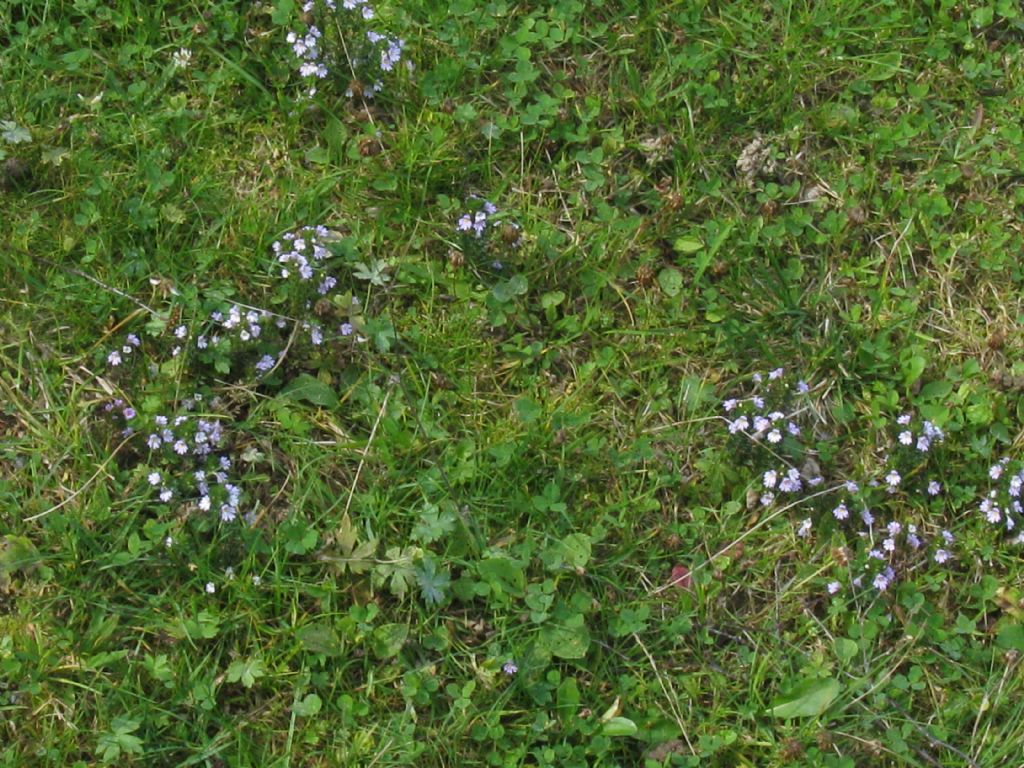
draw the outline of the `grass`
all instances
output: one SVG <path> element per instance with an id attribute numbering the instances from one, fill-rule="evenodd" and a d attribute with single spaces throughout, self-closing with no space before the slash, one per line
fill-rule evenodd
<path id="1" fill-rule="evenodd" d="M 1022 11 L 1014 2 L 744 3 L 374 3 L 375 20 L 316 10 L 332 70 L 310 99 L 285 36 L 305 24 L 294 2 L 244 4 L 79 0 L 0 7 L 0 249 L 0 764 L 224 766 L 1018 766 L 1024 715 L 1020 702 L 1024 623 L 1019 542 L 979 511 L 993 465 L 1007 456 L 1006 478 L 1019 470 L 1022 156 Z M 241 499 L 234 523 L 200 507 L 192 476 L 199 459 L 145 446 L 157 415 L 218 422 Z M 282 280 L 270 244 L 303 226 L 323 225 L 338 286 L 325 301 L 294 276 Z M 727 432 L 723 400 L 772 395 L 803 430 L 776 445 Z M 885 591 L 870 587 L 886 522 L 917 525 L 926 547 L 884 555 L 897 577 Z M 208 320 L 235 302 L 283 317 L 250 343 Z M 833 490 L 760 504 L 764 471 L 789 467 Z M 925 455 L 897 444 L 902 412 L 941 426 L 946 438 Z M 870 531 L 829 514 L 850 478 L 879 520 Z M 404 40 L 403 63 L 384 73 L 362 47 L 367 28 Z M 482 239 L 456 229 L 487 200 L 498 207 Z M 750 377 L 783 366 L 787 390 L 758 388 Z M 120 367 L 107 361 L 132 332 L 141 342 Z M 903 478 L 896 494 L 866 484 L 896 468 Z M 948 563 L 934 561 L 943 529 L 955 535 Z M 232 341 L 202 349 L 196 338 L 218 332 Z M 304 323 L 322 325 L 329 339 L 317 346 Z M 268 352 L 276 366 L 260 377 L 253 365 Z M 944 486 L 937 498 L 920 491 L 933 478 Z M 140 433 L 123 436 L 129 406 Z"/>

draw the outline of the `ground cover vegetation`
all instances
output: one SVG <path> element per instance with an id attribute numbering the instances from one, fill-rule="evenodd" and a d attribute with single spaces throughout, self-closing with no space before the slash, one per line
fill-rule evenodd
<path id="1" fill-rule="evenodd" d="M 1022 304 L 1024 11 L 1011 0 L 903 2 L 506 2 L 29 0 L 0 6 L 0 766 L 225 766 L 1021 766 L 1024 725 Z"/>

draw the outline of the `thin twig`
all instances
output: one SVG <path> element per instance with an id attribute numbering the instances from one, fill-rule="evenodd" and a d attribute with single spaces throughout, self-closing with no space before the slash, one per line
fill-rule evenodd
<path id="1" fill-rule="evenodd" d="M 106 290 L 130 301 L 137 306 L 155 316 L 157 315 L 157 311 L 143 302 L 128 294 L 114 287 L 108 285 L 96 278 L 86 273 L 75 268 L 52 261 L 42 256 L 29 254 L 25 254 L 59 269 L 69 272 L 90 281 Z"/>
<path id="2" fill-rule="evenodd" d="M 345 505 L 344 514 L 348 514 L 361 473 L 379 425 L 383 416 L 393 389 L 388 389 L 378 414 L 359 462 L 355 476 Z"/>

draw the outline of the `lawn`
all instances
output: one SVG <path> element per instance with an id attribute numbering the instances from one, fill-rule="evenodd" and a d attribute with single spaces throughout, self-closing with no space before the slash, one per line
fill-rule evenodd
<path id="1" fill-rule="evenodd" d="M 408 1 L 25 0 L 0 7 L 0 766 L 367 767 L 967 766 L 1020 768 L 1024 735 L 1024 331 L 1024 7 L 1012 0 L 832 2 Z"/>

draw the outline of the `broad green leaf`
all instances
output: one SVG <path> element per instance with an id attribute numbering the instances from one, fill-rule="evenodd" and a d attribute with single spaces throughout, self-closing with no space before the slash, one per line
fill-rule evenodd
<path id="1" fill-rule="evenodd" d="M 331 625 L 322 622 L 301 627 L 295 632 L 304 650 L 310 653 L 333 657 L 341 655 L 343 648 L 337 632 Z"/>
<path id="2" fill-rule="evenodd" d="M 681 272 L 677 269 L 670 267 L 666 267 L 659 272 L 658 281 L 662 291 L 669 297 L 675 297 L 681 292 L 683 284 L 683 277 Z"/>
<path id="3" fill-rule="evenodd" d="M 381 659 L 386 659 L 397 655 L 407 640 L 409 632 L 409 625 L 402 623 L 392 623 L 379 626 L 374 629 L 372 637 L 372 648 L 375 655 Z"/>
<path id="4" fill-rule="evenodd" d="M 529 398 L 522 397 L 515 401 L 514 407 L 519 418 L 525 423 L 529 423 L 535 421 L 542 413 L 542 407 Z"/>
<path id="5" fill-rule="evenodd" d="M 338 403 L 338 397 L 332 388 L 313 376 L 305 373 L 299 375 L 287 384 L 280 392 L 280 396 L 295 401 L 305 401 L 326 408 L 334 408 Z"/>
<path id="6" fill-rule="evenodd" d="M 564 659 L 580 659 L 585 657 L 590 644 L 591 638 L 582 615 L 573 615 L 563 622 L 550 621 L 543 626 L 540 632 L 539 643 L 541 648 L 556 657 Z"/>
<path id="7" fill-rule="evenodd" d="M 673 246 L 676 252 L 683 254 L 691 254 L 700 250 L 704 247 L 704 243 L 700 240 L 695 238 L 682 237 L 675 240 Z"/>
<path id="8" fill-rule="evenodd" d="M 322 707 L 322 699 L 315 693 L 309 693 L 301 700 L 295 703 L 293 707 L 294 713 L 300 717 L 307 717 L 314 716 L 320 712 Z"/>
<path id="9" fill-rule="evenodd" d="M 256 680 L 266 675 L 264 664 L 261 659 L 255 658 L 253 659 L 239 659 L 233 662 L 226 671 L 226 678 L 229 683 L 241 682 L 245 688 L 252 688 Z"/>
<path id="10" fill-rule="evenodd" d="M 841 661 L 845 662 L 851 660 L 858 653 L 858 647 L 856 642 L 848 638 L 835 638 L 834 647 L 836 657 Z"/>
<path id="11" fill-rule="evenodd" d="M 827 678 L 810 678 L 797 683 L 788 694 L 777 699 L 773 706 L 767 710 L 767 714 L 781 718 L 815 717 L 823 713 L 839 694 L 841 690 L 840 683 L 832 677 Z"/>
<path id="12" fill-rule="evenodd" d="M 628 718 L 617 716 L 610 719 L 602 725 L 602 733 L 606 736 L 613 737 L 630 736 L 634 735 L 638 732 L 638 728 L 634 721 Z"/>
<path id="13" fill-rule="evenodd" d="M 892 78 L 899 72 L 902 61 L 902 54 L 898 51 L 891 51 L 876 58 L 865 75 L 865 79 L 876 82 L 886 80 Z"/>
<path id="14" fill-rule="evenodd" d="M 506 594 L 516 597 L 523 596 L 526 584 L 526 580 L 522 564 L 510 558 L 502 556 L 488 558 L 478 563 L 477 570 L 480 577 Z"/>
<path id="15" fill-rule="evenodd" d="M 1024 652 L 1024 627 L 1020 624 L 1007 624 L 999 629 L 996 640 L 996 644 L 1001 648 L 1005 650 L 1014 650 L 1020 652 Z"/>

